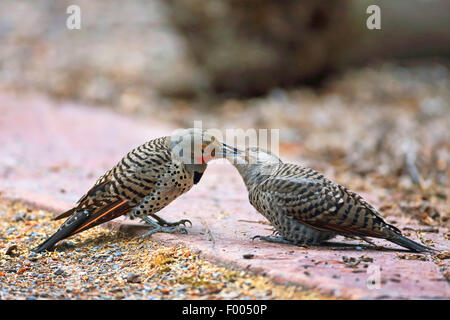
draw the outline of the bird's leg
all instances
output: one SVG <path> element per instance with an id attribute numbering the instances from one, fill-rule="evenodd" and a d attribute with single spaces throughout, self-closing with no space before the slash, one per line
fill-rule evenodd
<path id="1" fill-rule="evenodd" d="M 185 227 L 177 225 L 178 226 L 163 226 L 156 222 L 145 216 L 140 218 L 152 227 L 149 231 L 139 237 L 144 238 L 150 236 L 155 233 L 159 232 L 170 233 L 180 232 L 186 234 L 187 234 L 187 231 Z"/>
<path id="2" fill-rule="evenodd" d="M 282 237 L 272 237 L 256 235 L 257 236 L 252 237 L 251 239 L 252 241 L 257 238 L 264 241 L 276 243 L 289 244 L 293 245 L 292 244 L 294 243 Z"/>
<path id="3" fill-rule="evenodd" d="M 186 227 L 186 223 L 189 223 L 191 227 L 192 225 L 191 221 L 187 219 L 183 219 L 175 222 L 168 222 L 155 214 L 148 214 L 152 217 L 157 220 L 159 225 L 162 226 L 170 227 L 182 225 L 181 224 Z"/>
<path id="4" fill-rule="evenodd" d="M 153 206 L 152 204 L 156 196 L 160 197 L 164 197 L 166 195 L 161 194 L 160 195 L 158 191 L 158 196 L 153 193 L 146 196 L 134 209 L 133 216 L 146 216 L 147 220 L 149 216 L 153 218 L 157 221 L 152 223 L 164 227 L 173 227 L 181 225 L 186 226 L 186 223 L 189 223 L 192 227 L 192 223 L 190 220 L 184 219 L 174 222 L 169 222 L 160 217 L 153 212 Z"/>

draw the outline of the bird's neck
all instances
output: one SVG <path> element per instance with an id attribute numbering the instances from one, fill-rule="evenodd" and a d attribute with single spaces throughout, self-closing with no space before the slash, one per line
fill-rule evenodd
<path id="1" fill-rule="evenodd" d="M 195 172 L 203 174 L 207 167 L 207 164 L 184 164 L 184 165 L 186 169 L 189 173 L 195 173 Z"/>
<path id="2" fill-rule="evenodd" d="M 234 165 L 240 174 L 249 192 L 251 188 L 259 184 L 263 181 L 270 177 L 277 166 L 264 165 L 254 164 L 234 164 Z"/>

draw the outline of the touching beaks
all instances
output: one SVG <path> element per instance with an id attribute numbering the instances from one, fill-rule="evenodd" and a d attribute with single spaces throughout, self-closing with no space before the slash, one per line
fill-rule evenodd
<path id="1" fill-rule="evenodd" d="M 226 157 L 235 157 L 239 156 L 242 152 L 242 151 L 234 147 L 227 145 L 224 143 L 222 143 L 223 156 Z"/>

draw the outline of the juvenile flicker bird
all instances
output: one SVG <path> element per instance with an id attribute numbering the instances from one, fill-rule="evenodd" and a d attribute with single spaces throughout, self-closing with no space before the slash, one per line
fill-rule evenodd
<path id="1" fill-rule="evenodd" d="M 315 245 L 339 235 L 357 237 L 369 242 L 366 237 L 382 238 L 416 252 L 424 252 L 434 250 L 402 236 L 401 231 L 395 227 L 385 222 L 380 213 L 360 196 L 344 187 L 331 181 L 315 170 L 293 164 L 284 163 L 274 155 L 258 148 L 249 148 L 235 159 L 234 165 L 241 175 L 248 189 L 250 203 L 271 222 L 280 237 L 255 236 L 266 241 L 304 245 Z"/>
<path id="2" fill-rule="evenodd" d="M 176 198 L 188 191 L 199 182 L 207 166 L 207 162 L 213 159 L 236 156 L 237 150 L 219 142 L 215 137 L 200 129 L 177 130 L 174 134 L 152 140 L 134 149 L 130 152 L 110 170 L 100 177 L 94 185 L 77 203 L 75 207 L 57 216 L 55 220 L 69 217 L 53 235 L 36 248 L 35 252 L 50 250 L 61 240 L 88 229 L 123 215 L 128 215 L 131 219 L 140 218 L 152 228 L 143 236 L 148 236 L 156 232 L 174 232 L 179 231 L 186 232 L 184 226 L 190 220 L 181 220 L 177 222 L 169 223 L 155 214 Z"/>

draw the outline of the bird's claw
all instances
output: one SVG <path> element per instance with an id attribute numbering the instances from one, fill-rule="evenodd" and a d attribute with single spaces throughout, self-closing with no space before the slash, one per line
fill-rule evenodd
<path id="1" fill-rule="evenodd" d="M 140 238 L 144 238 L 150 236 L 155 233 L 159 232 L 168 233 L 174 233 L 179 232 L 183 234 L 187 234 L 188 233 L 186 228 L 183 226 L 169 226 L 171 227 L 160 226 L 158 225 L 150 230 L 144 234 L 140 236 Z"/>
<path id="2" fill-rule="evenodd" d="M 259 239 L 268 242 L 277 243 L 288 244 L 292 244 L 292 242 L 282 237 L 270 237 L 266 236 L 256 235 L 251 238 L 252 242 L 255 239 Z"/>
<path id="3" fill-rule="evenodd" d="M 182 220 L 175 222 L 171 223 L 167 223 L 164 225 L 169 226 L 176 226 L 183 225 L 185 228 L 187 223 L 189 223 L 190 227 L 192 227 L 192 222 L 190 220 L 186 219 L 182 219 Z"/>
<path id="4" fill-rule="evenodd" d="M 259 235 L 258 235 L 251 237 L 251 239 L 253 242 L 256 238 L 257 239 L 262 237 Z"/>
<path id="5" fill-rule="evenodd" d="M 152 217 L 157 220 L 157 224 L 160 226 L 165 227 L 172 227 L 181 225 L 186 226 L 186 222 L 190 224 L 190 227 L 192 227 L 192 223 L 191 221 L 187 219 L 183 219 L 175 222 L 169 222 L 158 216 L 154 214 L 153 213 Z"/>

